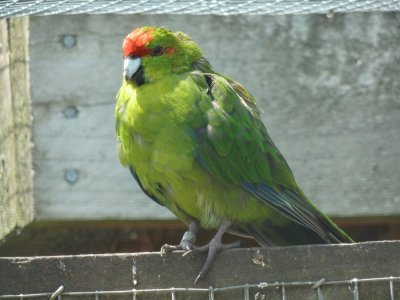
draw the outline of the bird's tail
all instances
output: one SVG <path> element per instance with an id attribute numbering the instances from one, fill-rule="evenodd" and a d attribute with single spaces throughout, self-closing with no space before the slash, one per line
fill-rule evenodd
<path id="1" fill-rule="evenodd" d="M 318 211 L 318 213 L 320 213 L 320 217 L 319 219 L 323 225 L 327 234 L 327 237 L 331 243 L 354 243 L 354 240 L 339 227 L 329 218 Z"/>
<path id="2" fill-rule="evenodd" d="M 253 237 L 261 246 L 273 246 L 277 245 L 281 246 L 290 245 L 321 244 L 353 243 L 354 241 L 342 230 L 328 218 L 326 217 L 321 220 L 321 225 L 326 235 L 322 237 L 314 231 L 310 229 L 298 224 L 291 220 L 287 221 L 290 223 L 283 226 L 276 226 L 268 219 L 256 223 L 240 224 L 241 232 L 245 233 L 245 235 Z"/>
<path id="3" fill-rule="evenodd" d="M 259 244 L 263 246 L 284 245 L 321 244 L 354 243 L 353 239 L 341 229 L 327 216 L 318 210 L 315 206 L 311 205 L 310 208 L 310 212 L 312 211 L 315 226 L 311 227 L 308 227 L 301 224 L 292 219 L 288 218 L 280 226 L 273 222 L 270 218 L 266 218 L 257 222 L 253 222 L 239 225 L 241 232 L 246 235 L 255 238 Z M 312 230 L 316 225 L 318 230 Z M 285 218 L 283 214 L 281 218 Z"/>

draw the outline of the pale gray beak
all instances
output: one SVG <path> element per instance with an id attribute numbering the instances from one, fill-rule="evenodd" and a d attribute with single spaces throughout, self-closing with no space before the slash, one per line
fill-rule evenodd
<path id="1" fill-rule="evenodd" d="M 135 58 L 127 57 L 124 61 L 124 77 L 126 81 L 130 80 L 135 73 L 137 72 L 140 67 L 141 63 L 141 61 L 140 57 Z"/>

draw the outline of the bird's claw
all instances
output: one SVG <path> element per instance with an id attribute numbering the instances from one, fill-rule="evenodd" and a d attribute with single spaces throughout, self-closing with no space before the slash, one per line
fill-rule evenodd
<path id="1" fill-rule="evenodd" d="M 182 256 L 185 256 L 197 253 L 204 253 L 208 251 L 209 251 L 210 245 L 211 244 L 208 244 L 200 247 L 196 247 L 185 252 Z M 236 248 L 240 247 L 241 243 L 242 242 L 239 241 L 235 242 L 226 244 L 222 244 L 218 247 L 217 247 L 216 251 L 234 248 Z"/>
<path id="2" fill-rule="evenodd" d="M 167 253 L 178 250 L 181 250 L 180 245 L 170 245 L 166 244 L 161 247 L 160 252 L 162 257 L 166 255 Z"/>
<path id="3" fill-rule="evenodd" d="M 196 286 L 199 280 L 203 278 L 203 275 L 199 273 L 194 282 L 193 285 Z"/>
<path id="4" fill-rule="evenodd" d="M 182 249 L 186 251 L 185 253 L 189 251 L 199 248 L 195 245 L 190 241 L 186 240 L 182 240 L 180 245 Z"/>
<path id="5" fill-rule="evenodd" d="M 234 242 L 235 243 L 222 244 L 222 242 L 217 240 L 210 240 L 212 241 L 208 244 L 204 246 L 185 252 L 183 255 L 184 256 L 194 253 L 203 253 L 208 251 L 208 254 L 206 260 L 199 273 L 194 282 L 194 286 L 197 284 L 200 279 L 204 278 L 216 255 L 218 251 L 227 249 L 236 248 L 240 246 L 240 241 Z"/>
<path id="6" fill-rule="evenodd" d="M 183 254 L 182 256 L 185 256 L 197 253 L 204 253 L 208 251 L 209 249 L 209 244 L 199 247 L 196 247 L 192 249 L 190 249 L 184 253 Z"/>
<path id="7" fill-rule="evenodd" d="M 179 245 L 170 245 L 166 244 L 162 246 L 160 252 L 161 252 L 161 256 L 165 256 L 167 253 L 179 250 L 184 250 L 185 252 L 184 254 L 197 248 L 198 247 L 194 245 L 195 236 L 192 232 L 188 231 L 183 235 L 183 236 L 181 241 Z"/>
<path id="8" fill-rule="evenodd" d="M 160 252 L 161 252 L 161 256 L 164 256 L 169 253 L 174 251 L 183 250 L 185 251 L 183 255 L 184 257 L 186 254 L 186 253 L 190 252 L 196 249 L 198 247 L 194 245 L 189 243 L 182 243 L 182 242 L 178 245 L 170 245 L 166 244 L 162 246 Z"/>

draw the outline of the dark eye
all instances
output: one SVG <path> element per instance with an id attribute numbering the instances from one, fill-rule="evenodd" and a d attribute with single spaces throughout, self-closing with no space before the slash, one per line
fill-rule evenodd
<path id="1" fill-rule="evenodd" d="M 158 56 L 163 54 L 164 52 L 164 48 L 160 46 L 155 46 L 152 50 L 152 51 L 151 55 L 154 56 Z"/>

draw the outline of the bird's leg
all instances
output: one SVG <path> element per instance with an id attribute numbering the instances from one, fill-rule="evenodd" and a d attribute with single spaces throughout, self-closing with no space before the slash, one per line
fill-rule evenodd
<path id="1" fill-rule="evenodd" d="M 200 228 L 200 224 L 195 220 L 191 220 L 190 224 L 189 225 L 189 230 L 185 232 L 183 236 L 179 245 L 171 245 L 165 244 L 161 249 L 161 256 L 163 256 L 168 253 L 177 250 L 182 250 L 189 251 L 195 249 L 196 247 L 194 244 L 196 238 L 196 234 L 199 230 Z"/>
<path id="2" fill-rule="evenodd" d="M 199 273 L 194 283 L 195 286 L 199 279 L 204 278 L 216 255 L 219 250 L 226 249 L 235 248 L 240 246 L 240 242 L 225 244 L 222 243 L 222 237 L 231 224 L 231 222 L 227 221 L 222 223 L 214 237 L 211 239 L 210 243 L 204 246 L 196 248 L 185 253 L 184 256 L 188 254 L 195 253 L 200 253 L 208 251 L 208 254 L 206 260 Z"/>

